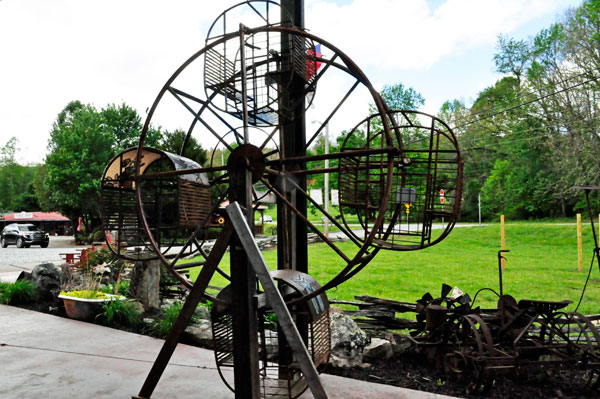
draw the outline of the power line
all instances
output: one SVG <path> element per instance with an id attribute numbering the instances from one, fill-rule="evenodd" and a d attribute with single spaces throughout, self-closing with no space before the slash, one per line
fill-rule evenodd
<path id="1" fill-rule="evenodd" d="M 472 146 L 478 142 L 469 142 L 470 147 L 461 147 L 461 152 L 465 152 L 470 150 L 483 149 L 494 149 L 494 147 L 504 146 L 507 145 L 519 142 L 526 141 L 540 140 L 541 136 L 534 136 L 530 137 L 522 138 L 511 140 L 501 140 L 496 143 L 487 143 L 483 145 L 478 145 Z M 579 129 L 575 129 L 574 131 L 579 132 L 586 130 L 588 130 L 584 128 Z M 532 129 L 530 131 L 534 131 L 537 129 Z M 527 132 L 526 130 L 522 133 Z"/>
<path id="2" fill-rule="evenodd" d="M 512 134 L 508 134 L 504 136 L 497 136 L 492 138 L 488 137 L 483 137 L 477 138 L 473 140 L 466 140 L 468 145 L 478 144 L 477 143 L 489 141 L 490 139 L 497 138 L 500 140 L 498 143 L 494 143 L 494 145 L 521 141 L 525 139 L 509 140 L 505 139 L 514 135 L 519 135 L 531 132 L 546 130 L 544 127 L 536 127 L 531 129 L 521 130 Z M 561 127 L 569 127 L 580 123 L 576 121 L 569 122 L 561 123 Z M 579 132 L 584 131 L 589 129 L 586 127 L 582 126 L 575 129 L 571 129 L 572 132 Z M 532 137 L 524 138 L 527 140 L 541 139 L 540 135 Z M 477 147 L 461 147 L 461 151 L 466 150 L 473 149 Z"/>
<path id="3" fill-rule="evenodd" d="M 587 80 L 554 92 L 546 94 L 516 105 L 487 115 L 474 121 L 471 121 L 464 124 L 455 126 L 450 129 L 454 130 L 459 129 L 469 125 L 477 123 L 483 120 L 488 119 L 499 114 L 505 113 L 524 106 L 561 93 L 566 92 L 575 88 L 589 83 L 593 81 L 597 81 L 599 79 L 596 77 Z M 421 139 L 405 143 L 406 147 L 407 146 L 427 140 L 427 138 L 423 138 Z M 579 77 L 584 74 L 580 74 L 560 82 L 561 83 L 565 82 L 575 77 Z M 474 116 L 482 113 L 478 113 L 471 115 Z M 563 124 L 564 126 L 569 124 Z"/>
<path id="4" fill-rule="evenodd" d="M 483 121 L 482 120 L 488 119 L 500 114 L 508 112 L 513 110 L 533 103 L 555 95 L 568 91 L 578 87 L 589 83 L 598 80 L 598 78 L 591 78 L 583 82 L 578 83 L 563 89 L 541 96 L 537 97 L 533 99 L 516 105 L 484 116 L 473 121 L 468 122 L 461 125 L 455 126 L 451 129 L 455 130 Z"/>
<path id="5" fill-rule="evenodd" d="M 549 88 L 561 85 L 574 79 L 582 77 L 588 74 L 592 71 L 600 71 L 600 69 L 592 69 L 590 72 L 590 70 L 574 75 L 550 85 L 550 84 L 546 85 L 543 87 L 536 90 L 536 91 L 540 91 L 544 88 Z M 461 120 L 470 119 L 474 117 L 485 113 L 486 111 L 482 110 L 482 111 L 475 113 L 472 114 L 467 117 L 461 118 L 459 118 L 459 122 Z M 525 97 L 524 95 L 520 95 L 517 97 Z M 591 80 L 595 80 L 598 78 L 594 78 Z M 529 94 L 531 93 L 527 93 L 525 94 Z M 502 112 L 504 111 L 500 111 L 498 112 Z"/>

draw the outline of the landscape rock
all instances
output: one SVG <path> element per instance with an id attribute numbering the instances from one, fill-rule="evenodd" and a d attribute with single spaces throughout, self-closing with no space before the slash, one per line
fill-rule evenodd
<path id="1" fill-rule="evenodd" d="M 173 298 L 163 298 L 162 303 L 161 301 L 160 309 L 164 311 L 165 310 L 172 306 L 176 303 L 181 302 L 180 300 Z"/>
<path id="2" fill-rule="evenodd" d="M 158 309 L 160 305 L 159 287 L 160 281 L 160 260 L 144 260 L 135 262 L 131 278 L 130 289 L 133 296 L 141 302 L 147 310 L 154 309 Z"/>
<path id="3" fill-rule="evenodd" d="M 363 358 L 366 360 L 387 360 L 391 358 L 394 353 L 392 345 L 389 341 L 379 338 L 372 338 L 370 343 L 364 348 L 363 353 Z"/>
<path id="4" fill-rule="evenodd" d="M 330 364 L 335 367 L 339 367 L 350 368 L 362 365 L 363 350 L 369 341 L 367 334 L 359 328 L 355 322 L 351 318 L 340 312 L 334 312 L 330 314 L 331 320 L 331 340 L 332 352 L 330 358 Z"/>
<path id="5" fill-rule="evenodd" d="M 131 300 L 131 302 L 133 306 L 138 312 L 143 313 L 144 313 L 145 309 L 143 305 L 140 301 L 136 300 Z"/>
<path id="6" fill-rule="evenodd" d="M 392 345 L 394 353 L 394 355 L 396 355 L 404 353 L 413 347 L 413 345 L 408 339 L 404 339 L 397 343 Z"/>
<path id="7" fill-rule="evenodd" d="M 50 298 L 56 300 L 60 292 L 61 268 L 52 263 L 43 263 L 34 267 L 31 274 L 31 279 L 32 283 L 36 288 L 40 297 L 46 299 Z"/>
<path id="8" fill-rule="evenodd" d="M 206 307 L 202 306 L 198 306 L 195 311 L 195 316 L 199 318 L 201 320 L 210 320 L 211 318 L 209 310 Z"/>
<path id="9" fill-rule="evenodd" d="M 183 336 L 183 342 L 202 347 L 207 348 L 213 348 L 213 338 L 211 322 L 208 320 L 200 320 L 199 323 L 190 325 L 185 329 Z"/>

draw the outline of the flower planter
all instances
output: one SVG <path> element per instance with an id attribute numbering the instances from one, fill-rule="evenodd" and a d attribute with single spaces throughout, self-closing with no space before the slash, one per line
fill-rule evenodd
<path id="1" fill-rule="evenodd" d="M 93 321 L 96 316 L 101 312 L 103 303 L 113 300 L 122 300 L 127 299 L 123 296 L 107 294 L 108 298 L 96 299 L 91 299 L 67 296 L 62 294 L 57 297 L 62 299 L 68 316 L 73 319 L 84 321 Z"/>

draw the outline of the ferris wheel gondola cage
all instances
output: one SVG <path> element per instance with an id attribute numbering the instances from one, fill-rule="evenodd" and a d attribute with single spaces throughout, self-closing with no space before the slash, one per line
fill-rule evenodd
<path id="1" fill-rule="evenodd" d="M 157 176 L 150 179 L 135 179 L 135 167 L 138 148 L 134 147 L 123 151 L 113 158 L 105 169 L 101 182 L 101 214 L 108 247 L 116 254 L 124 259 L 133 260 L 156 258 L 150 245 L 147 234 L 140 220 L 140 208 L 137 201 L 136 191 L 143 185 L 144 191 L 143 208 L 153 235 L 161 243 L 161 252 L 166 252 L 192 230 L 203 223 L 211 211 L 211 204 L 209 180 L 206 173 L 191 173 L 174 176 Z M 198 163 L 182 156 L 150 147 L 144 147 L 141 152 L 141 161 L 138 176 L 143 177 L 146 172 L 163 172 L 201 168 Z"/>

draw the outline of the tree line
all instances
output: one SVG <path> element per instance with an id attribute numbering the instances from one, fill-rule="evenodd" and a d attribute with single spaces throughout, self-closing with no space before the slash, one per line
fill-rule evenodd
<path id="1" fill-rule="evenodd" d="M 59 211 L 75 222 L 81 217 L 86 232 L 90 233 L 92 229 L 100 224 L 100 182 L 105 168 L 112 158 L 127 148 L 137 146 L 142 128 L 141 118 L 135 109 L 125 104 L 117 105 L 111 104 L 99 110 L 93 106 L 76 100 L 69 103 L 58 115 L 51 128 L 47 155 L 43 164 L 31 166 L 19 165 L 15 160 L 18 149 L 18 140 L 13 136 L 0 150 L 0 211 Z M 168 131 L 158 127 L 150 127 L 147 134 L 146 145 L 178 154 L 187 134 L 181 130 Z M 202 164 L 206 163 L 206 152 L 194 138 L 190 138 L 184 155 Z"/>
<path id="2" fill-rule="evenodd" d="M 600 185 L 600 0 L 585 0 L 579 8 L 569 10 L 555 23 L 539 32 L 529 40 L 518 40 L 504 36 L 499 37 L 494 61 L 498 72 L 507 74 L 492 86 L 482 91 L 470 107 L 457 100 L 446 102 L 439 115 L 451 125 L 458 136 L 465 164 L 462 220 L 474 220 L 477 216 L 477 199 L 480 194 L 483 214 L 488 219 L 504 214 L 511 219 L 520 219 L 567 216 L 586 208 L 582 192 L 572 187 L 584 185 Z M 595 192 L 594 203 L 599 199 Z"/>
<path id="3" fill-rule="evenodd" d="M 445 101 L 437 116 L 450 125 L 457 136 L 464 162 L 464 178 L 461 220 L 469 221 L 478 220 L 478 206 L 480 197 L 483 219 L 496 220 L 502 214 L 512 219 L 523 219 L 570 216 L 587 208 L 582 191 L 573 188 L 584 185 L 600 185 L 600 0 L 585 0 L 580 7 L 568 10 L 558 21 L 527 40 L 518 40 L 505 36 L 498 36 L 497 51 L 493 58 L 497 71 L 505 75 L 494 84 L 481 91 L 471 106 L 460 100 Z M 424 98 L 415 90 L 399 83 L 385 86 L 380 94 L 392 109 L 417 109 L 424 104 Z M 343 131 L 330 145 L 330 152 L 337 152 L 349 132 Z M 318 175 L 308 182 L 315 188 L 323 187 L 322 176 Z M 322 137 L 311 151 L 318 154 L 325 150 Z M 337 178 L 335 173 L 331 184 L 334 189 L 337 185 Z M 360 141 L 360 132 L 356 132 L 351 139 Z M 592 196 L 595 205 L 600 197 L 595 192 Z M 321 162 L 310 167 L 324 167 Z M 371 104 L 370 113 L 376 112 Z"/>
<path id="4" fill-rule="evenodd" d="M 504 74 L 496 83 L 479 93 L 471 106 L 458 99 L 445 102 L 437 115 L 452 127 L 458 138 L 464 162 L 464 187 L 461 220 L 476 220 L 478 215 L 478 198 L 481 197 L 483 218 L 491 220 L 503 214 L 512 219 L 521 219 L 566 216 L 585 209 L 583 194 L 573 186 L 600 184 L 600 0 L 585 0 L 580 7 L 567 11 L 558 21 L 527 40 L 518 40 L 505 36 L 498 37 L 497 51 L 493 58 L 497 71 Z M 80 215 L 89 230 L 99 220 L 99 184 L 104 168 L 113 156 L 127 148 L 137 145 L 142 126 L 140 117 L 134 109 L 125 104 L 97 108 L 74 100 L 60 112 L 51 129 L 47 156 L 43 165 L 21 166 L 15 160 L 19 141 L 12 137 L 0 150 L 0 211 L 58 210 L 75 221 Z M 381 94 L 392 109 L 418 109 L 426 101 L 418 92 L 400 83 L 384 86 Z M 158 127 L 150 127 L 145 144 L 179 154 L 186 133 L 180 130 L 166 131 Z M 192 138 L 183 155 L 205 165 L 208 153 Z M 333 132 L 329 152 L 337 152 L 350 132 Z M 310 187 L 323 188 L 323 175 L 319 173 L 309 180 Z M 310 151 L 315 154 L 324 153 L 324 139 L 320 136 Z M 330 177 L 330 188 L 337 188 L 337 177 Z M 349 139 L 361 141 L 360 131 Z M 323 167 L 322 161 L 309 166 L 315 168 Z M 594 205 L 598 202 L 598 194 L 593 193 Z M 335 167 L 338 161 L 332 160 L 329 167 Z"/>

